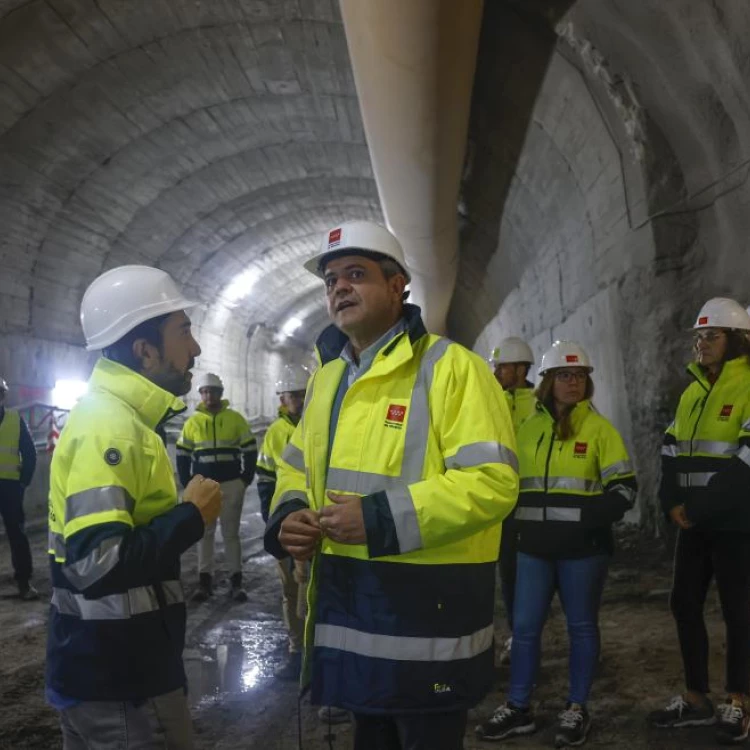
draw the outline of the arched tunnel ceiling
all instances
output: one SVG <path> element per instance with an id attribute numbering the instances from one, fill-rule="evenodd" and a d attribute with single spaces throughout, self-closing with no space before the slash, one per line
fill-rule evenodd
<path id="1" fill-rule="evenodd" d="M 0 331 L 77 344 L 82 343 L 77 310 L 84 287 L 102 270 L 123 263 L 146 263 L 167 269 L 207 306 L 209 321 L 221 295 L 239 275 L 256 266 L 259 274 L 251 294 L 236 298 L 231 311 L 233 330 L 240 331 L 256 321 L 276 326 L 300 309 L 307 325 L 320 325 L 322 299 L 309 301 L 316 282 L 299 263 L 314 250 L 316 239 L 325 228 L 345 218 L 381 218 L 337 4 L 319 0 L 288 2 L 249 0 L 233 2 L 74 0 L 0 2 L 0 211 L 3 302 Z"/>

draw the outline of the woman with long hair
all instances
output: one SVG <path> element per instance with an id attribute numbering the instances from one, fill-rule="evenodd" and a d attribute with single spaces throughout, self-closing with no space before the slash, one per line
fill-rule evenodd
<path id="1" fill-rule="evenodd" d="M 584 744 L 591 722 L 586 706 L 598 661 L 600 644 L 598 618 L 602 591 L 613 546 L 612 526 L 633 506 L 638 488 L 625 446 L 615 427 L 595 410 L 591 402 L 593 394 L 592 367 L 585 351 L 575 342 L 557 341 L 543 356 L 539 373 L 543 378 L 537 391 L 538 409 L 519 429 L 517 440 L 521 494 L 514 514 L 519 534 L 509 695 L 489 720 L 477 727 L 477 733 L 482 739 L 497 740 L 529 734 L 537 729 L 529 703 L 538 672 L 542 632 L 556 588 L 559 593 L 567 621 L 570 644 L 570 686 L 565 710 L 560 714 L 555 741 L 556 747 Z"/>
<path id="2" fill-rule="evenodd" d="M 674 420 L 666 432 L 662 449 L 662 477 L 659 495 L 664 513 L 678 528 L 674 562 L 674 576 L 670 604 L 676 623 L 687 689 L 649 717 L 652 724 L 661 728 L 682 728 L 717 724 L 717 741 L 724 744 L 743 742 L 748 736 L 750 681 L 750 358 L 750 316 L 735 300 L 714 297 L 701 308 L 694 329 L 695 361 L 687 367 L 694 381 L 683 391 Z M 708 664 L 709 644 L 703 613 L 708 588 L 715 577 L 726 630 L 726 689 L 728 697 L 714 709 L 709 697 Z"/>

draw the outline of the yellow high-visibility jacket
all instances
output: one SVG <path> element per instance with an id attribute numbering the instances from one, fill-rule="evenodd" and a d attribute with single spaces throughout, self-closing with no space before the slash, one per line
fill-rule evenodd
<path id="1" fill-rule="evenodd" d="M 330 503 L 327 491 L 361 496 L 367 543 L 359 545 L 338 544 L 325 537 L 314 561 L 309 591 L 303 683 L 311 679 L 312 701 L 365 712 L 398 713 L 457 710 L 476 704 L 491 686 L 493 677 L 493 630 L 494 574 L 502 523 L 515 504 L 518 487 L 514 435 L 505 397 L 481 358 L 449 340 L 426 333 L 416 306 L 406 305 L 406 330 L 381 347 L 368 371 L 351 383 L 343 398 L 331 442 L 331 424 L 336 396 L 348 365 L 339 357 L 348 339 L 332 326 L 317 341 L 321 365 L 309 383 L 303 416 L 277 467 L 277 485 L 266 535 L 266 548 L 279 557 L 284 554 L 277 539 L 280 523 L 291 512 L 303 508 L 318 510 Z"/>
<path id="2" fill-rule="evenodd" d="M 659 493 L 664 512 L 684 503 L 689 520 L 698 526 L 722 530 L 750 532 L 750 365 L 744 356 L 726 362 L 716 382 L 711 384 L 702 368 L 694 363 L 687 368 L 694 380 L 681 395 L 673 423 L 666 430 L 662 450 L 662 479 Z"/>
<path id="3" fill-rule="evenodd" d="M 514 516 L 519 532 L 519 552 L 554 559 L 576 558 L 612 552 L 611 524 L 621 518 L 634 504 L 637 492 L 636 480 L 629 457 L 621 437 L 612 424 L 595 410 L 589 401 L 583 401 L 575 406 L 571 414 L 573 436 L 563 441 L 556 436 L 554 419 L 542 404 L 537 404 L 537 412 L 523 423 L 518 434 L 520 493 Z"/>
<path id="4" fill-rule="evenodd" d="M 185 408 L 183 402 L 126 367 L 104 358 L 98 360 L 89 382 L 89 391 L 71 411 L 54 454 L 51 467 L 49 509 L 49 552 L 53 587 L 47 654 L 47 684 L 56 694 L 81 700 L 138 701 L 186 686 L 181 656 L 184 645 L 186 613 L 180 578 L 180 555 L 202 537 L 205 524 L 193 503 L 178 504 L 172 467 L 163 442 L 155 432 L 156 425 Z"/>
<path id="5" fill-rule="evenodd" d="M 261 513 L 264 521 L 268 521 L 272 498 L 275 491 L 277 466 L 286 447 L 296 427 L 295 423 L 285 409 L 281 406 L 278 418 L 270 425 L 266 433 L 258 459 L 257 470 L 258 478 L 257 485 L 260 498 Z"/>
<path id="6" fill-rule="evenodd" d="M 511 414 L 514 429 L 517 435 L 520 426 L 523 422 L 535 413 L 537 400 L 532 386 L 529 385 L 512 391 L 506 390 L 505 392 Z"/>
<path id="7" fill-rule="evenodd" d="M 220 412 L 211 413 L 203 403 L 198 404 L 196 412 L 186 421 L 176 446 L 178 472 L 184 487 L 196 473 L 219 482 L 231 481 L 240 478 L 248 485 L 253 481 L 257 459 L 257 442 L 244 416 L 229 407 L 229 400 L 222 400 Z"/>

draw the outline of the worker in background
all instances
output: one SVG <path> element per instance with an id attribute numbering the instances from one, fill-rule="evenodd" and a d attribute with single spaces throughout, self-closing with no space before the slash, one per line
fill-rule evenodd
<path id="1" fill-rule="evenodd" d="M 205 526 L 214 522 L 220 511 L 221 491 L 217 482 L 196 475 L 186 488 L 180 505 L 169 456 L 155 429 L 161 422 L 186 409 L 179 396 L 190 391 L 191 370 L 201 350 L 191 333 L 191 322 L 185 311 L 193 306 L 168 274 L 155 268 L 134 265 L 115 268 L 98 277 L 86 290 L 81 305 L 81 319 L 88 351 L 102 350 L 88 383 L 88 392 L 71 411 L 50 465 L 49 550 L 53 588 L 47 650 L 46 693 L 48 701 L 61 712 L 64 749 L 168 747 L 172 750 L 191 750 L 193 743 L 182 656 L 185 640 L 186 612 L 180 578 L 180 556 L 202 537 Z"/>
<path id="2" fill-rule="evenodd" d="M 528 379 L 530 368 L 534 361 L 532 351 L 526 342 L 517 337 L 509 337 L 502 340 L 497 348 L 493 348 L 489 361 L 494 371 L 495 378 L 504 390 L 508 401 L 514 428 L 516 435 L 521 424 L 535 412 L 536 402 L 533 385 Z M 510 632 L 512 633 L 512 618 L 516 577 L 517 531 L 511 514 L 504 522 L 499 563 L 502 594 Z M 500 664 L 509 664 L 512 646 L 512 635 L 506 639 L 500 658 Z"/>
<path id="3" fill-rule="evenodd" d="M 457 750 L 462 747 L 468 709 L 484 696 L 493 683 L 494 571 L 503 520 L 515 505 L 518 487 L 514 436 L 507 403 L 481 358 L 449 340 L 426 332 L 418 307 L 402 303 L 410 277 L 399 242 L 387 229 L 367 221 L 353 221 L 325 233 L 319 253 L 304 266 L 324 281 L 329 315 L 334 323 L 318 338 L 317 349 L 321 366 L 311 378 L 304 415 L 277 465 L 277 484 L 265 537 L 266 549 L 279 558 L 313 559 L 302 683 L 311 686 L 311 703 L 348 709 L 355 715 L 355 750 Z"/>
<path id="4" fill-rule="evenodd" d="M 220 520 L 226 560 L 230 576 L 230 597 L 237 602 L 247 602 L 247 595 L 242 586 L 242 563 L 240 525 L 245 493 L 254 478 L 257 459 L 257 443 L 244 416 L 229 407 L 229 400 L 223 399 L 224 385 L 217 375 L 209 373 L 199 378 L 197 386 L 201 400 L 196 412 L 186 421 L 176 446 L 178 475 L 183 486 L 187 486 L 192 476 L 199 474 L 220 482 L 223 498 Z M 213 593 L 215 535 L 216 524 L 208 525 L 198 550 L 199 587 L 191 599 L 197 602 L 206 601 Z"/>
<path id="5" fill-rule="evenodd" d="M 38 592 L 31 583 L 33 568 L 30 547 L 24 528 L 25 519 L 23 507 L 24 493 L 31 482 L 36 468 L 36 449 L 27 425 L 18 412 L 5 407 L 8 386 L 5 380 L 0 376 L 0 510 L 11 551 L 11 560 L 20 599 L 26 601 L 38 599 Z"/>
<path id="6" fill-rule="evenodd" d="M 593 369 L 585 351 L 575 342 L 558 341 L 542 356 L 537 411 L 522 424 L 518 433 L 520 493 L 514 517 L 519 530 L 517 586 L 514 607 L 510 686 L 507 699 L 476 731 L 481 739 L 498 740 L 534 733 L 537 726 L 529 704 L 537 680 L 542 632 L 556 588 L 562 603 L 570 639 L 569 686 L 566 708 L 561 712 L 555 738 L 555 747 L 583 745 L 592 723 L 586 707 L 598 661 L 600 646 L 598 615 L 609 559 L 613 552 L 612 526 L 634 505 L 637 490 L 635 477 L 623 440 L 612 424 L 595 410 L 591 402 L 594 389 L 590 374 Z"/>
<path id="7" fill-rule="evenodd" d="M 276 382 L 276 392 L 280 400 L 278 417 L 269 427 L 264 438 L 258 461 L 258 489 L 263 520 L 267 523 L 272 499 L 276 486 L 276 470 L 282 454 L 300 420 L 302 414 L 307 383 L 311 374 L 303 365 L 284 365 L 281 379 Z M 304 617 L 302 613 L 304 602 L 300 602 L 308 572 L 308 562 L 295 563 L 294 558 L 289 557 L 277 561 L 282 588 L 282 604 L 285 623 L 288 630 L 290 661 L 275 675 L 284 679 L 299 680 L 303 645 Z"/>
<path id="8" fill-rule="evenodd" d="M 750 688 L 750 348 L 750 316 L 736 301 L 724 298 L 709 299 L 697 315 L 694 341 L 695 361 L 687 367 L 693 380 L 681 396 L 673 423 L 667 428 L 662 449 L 662 476 L 659 494 L 664 513 L 678 528 L 670 605 L 676 622 L 684 669 L 686 691 L 669 702 L 665 709 L 650 714 L 650 722 L 659 728 L 692 727 L 717 724 L 717 742 L 730 744 L 743 741 L 748 737 Z M 710 691 L 708 666 L 709 646 L 703 609 L 712 578 L 716 580 L 726 632 L 726 700 L 714 708 L 708 697 Z"/>

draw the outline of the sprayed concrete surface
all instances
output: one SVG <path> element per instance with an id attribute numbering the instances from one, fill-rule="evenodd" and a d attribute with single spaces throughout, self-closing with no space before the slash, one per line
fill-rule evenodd
<path id="1" fill-rule="evenodd" d="M 275 562 L 263 552 L 256 493 L 249 492 L 243 519 L 245 581 L 250 599 L 245 605 L 229 602 L 228 585 L 220 571 L 218 591 L 208 603 L 189 606 L 188 641 L 185 658 L 199 750 L 294 750 L 298 747 L 297 686 L 273 677 L 287 656 Z M 595 723 L 587 746 L 634 750 L 641 749 L 715 748 L 711 730 L 663 732 L 646 729 L 645 715 L 680 689 L 681 670 L 667 596 L 670 579 L 670 559 L 663 544 L 625 534 L 611 573 L 602 609 L 603 659 L 590 706 Z M 6 542 L 0 538 L 0 749 L 61 749 L 56 713 L 44 704 L 43 687 L 44 642 L 49 593 L 43 535 L 35 532 L 32 539 L 42 601 L 24 604 L 15 597 Z M 506 742 L 509 747 L 550 748 L 556 716 L 565 700 L 567 653 L 564 619 L 556 603 L 545 634 L 542 668 L 535 697 L 541 728 L 536 736 Z M 349 750 L 353 746 L 351 725 L 328 728 L 319 722 L 312 707 L 302 702 L 302 746 L 307 750 Z M 724 647 L 719 607 L 713 592 L 707 604 L 711 649 L 711 676 L 717 699 L 721 694 Z M 469 750 L 493 746 L 474 739 L 472 727 L 496 706 L 509 678 L 505 666 L 497 671 L 497 691 L 471 713 L 465 748 Z M 185 585 L 188 596 L 196 586 L 196 555 L 193 549 L 185 556 Z M 504 622 L 498 605 L 498 637 L 504 636 Z"/>

